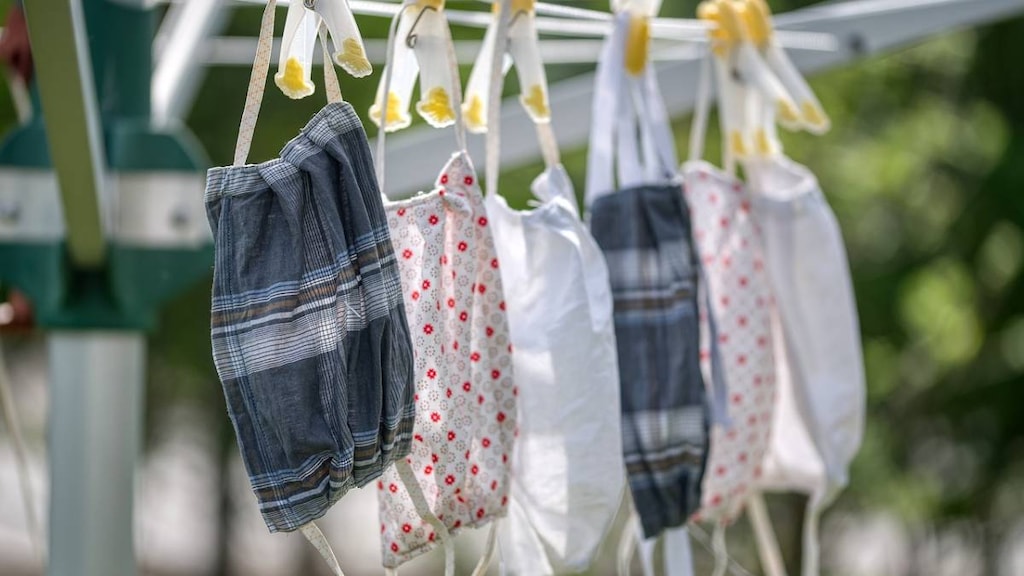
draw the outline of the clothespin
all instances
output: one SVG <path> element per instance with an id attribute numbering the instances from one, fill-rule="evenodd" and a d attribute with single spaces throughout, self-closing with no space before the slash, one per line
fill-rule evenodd
<path id="1" fill-rule="evenodd" d="M 660 10 L 661 0 L 612 0 L 612 8 L 614 13 L 628 12 L 631 16 L 630 27 L 626 38 L 625 63 L 626 71 L 633 76 L 639 76 L 646 67 L 649 61 L 650 39 L 650 21 Z"/>
<path id="2" fill-rule="evenodd" d="M 355 78 L 365 77 L 372 72 L 372 67 L 366 56 L 362 38 L 347 0 L 293 0 L 289 5 L 281 47 L 277 72 L 274 77 L 275 82 L 284 94 L 295 100 L 313 94 L 315 87 L 311 80 L 312 60 L 320 22 L 325 22 L 334 45 L 333 60 Z"/>
<path id="3" fill-rule="evenodd" d="M 826 133 L 830 127 L 830 120 L 810 87 L 775 39 L 770 9 L 764 0 L 744 0 L 746 7 L 745 16 L 752 39 L 766 62 L 795 101 L 799 111 L 799 119 L 791 120 L 780 114 L 779 122 L 788 129 L 794 130 L 801 128 L 816 134 Z"/>
<path id="4" fill-rule="evenodd" d="M 535 0 L 512 0 L 507 49 L 515 66 L 521 90 L 519 100 L 533 121 L 538 124 L 550 122 L 550 110 L 548 98 L 548 86 L 544 66 L 541 60 L 535 18 Z M 470 75 L 463 109 L 468 129 L 475 133 L 487 132 L 487 116 L 493 57 L 496 46 L 499 2 L 493 2 L 494 17 L 485 34 L 483 45 Z"/>
<path id="5" fill-rule="evenodd" d="M 719 105 L 719 115 L 724 140 L 724 158 L 727 171 L 733 172 L 735 167 L 734 160 L 748 156 L 750 149 L 743 127 L 747 117 L 743 87 L 734 74 L 733 66 L 739 31 L 725 15 L 720 2 L 713 0 L 705 0 L 698 5 L 697 16 L 710 24 L 709 39 L 714 63 Z"/>
<path id="6" fill-rule="evenodd" d="M 447 19 L 444 12 L 445 0 L 405 0 L 401 13 L 392 54 L 386 66 L 393 68 L 391 83 L 387 95 L 388 103 L 384 129 L 390 132 L 407 127 L 411 122 L 409 110 L 413 86 L 418 76 L 420 81 L 420 100 L 416 105 L 417 112 L 431 125 L 438 128 L 452 125 L 456 120 L 454 80 L 458 76 L 451 71 L 457 70 L 457 63 L 453 61 L 453 53 Z M 370 111 L 370 118 L 376 125 L 381 126 L 380 112 L 385 89 L 383 78 Z"/>

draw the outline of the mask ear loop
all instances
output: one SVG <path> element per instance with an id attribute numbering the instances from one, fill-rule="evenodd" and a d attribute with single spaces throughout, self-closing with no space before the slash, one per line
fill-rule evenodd
<path id="1" fill-rule="evenodd" d="M 268 0 L 261 19 L 261 26 L 255 55 L 235 148 L 233 166 L 241 166 L 245 164 L 251 147 L 254 132 L 262 101 L 271 59 L 276 0 Z"/>
<path id="2" fill-rule="evenodd" d="M 486 180 L 486 195 L 497 194 L 500 165 L 500 109 L 503 81 L 502 61 L 508 50 L 511 6 L 511 0 L 500 0 L 497 25 L 495 31 L 495 45 L 493 50 L 488 88 L 487 121 L 485 176 Z"/>
<path id="3" fill-rule="evenodd" d="M 695 162 L 703 159 L 710 105 L 711 62 L 712 54 L 709 48 L 702 55 L 700 65 L 698 85 L 694 112 L 691 125 L 689 144 L 689 161 Z"/>

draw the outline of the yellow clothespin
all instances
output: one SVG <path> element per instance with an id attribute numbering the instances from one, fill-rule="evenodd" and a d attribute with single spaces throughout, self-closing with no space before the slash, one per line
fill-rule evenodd
<path id="1" fill-rule="evenodd" d="M 313 93 L 315 87 L 311 80 L 312 59 L 321 20 L 326 24 L 334 45 L 333 60 L 351 75 L 358 78 L 370 75 L 372 67 L 365 54 L 363 42 L 353 14 L 346 0 L 294 0 L 289 4 L 278 64 L 278 70 L 274 77 L 275 83 L 285 95 L 295 99 L 302 98 Z"/>
<path id="2" fill-rule="evenodd" d="M 830 120 L 812 90 L 775 39 L 770 10 L 765 0 L 743 0 L 746 5 L 745 15 L 751 37 L 766 62 L 795 101 L 799 111 L 799 118 L 790 118 L 780 114 L 779 122 L 789 129 L 803 128 L 815 134 L 827 132 L 830 127 Z"/>
<path id="3" fill-rule="evenodd" d="M 455 122 L 454 82 L 453 67 L 457 70 L 457 63 L 452 61 L 451 39 L 444 10 L 445 0 L 405 0 L 398 26 L 392 56 L 386 67 L 393 67 L 391 84 L 388 94 L 387 118 L 384 124 L 385 131 L 394 131 L 407 127 L 411 122 L 409 110 L 413 86 L 418 76 L 420 80 L 420 100 L 416 105 L 417 112 L 431 125 L 438 128 L 449 126 Z M 380 111 L 384 96 L 384 83 L 382 79 L 373 105 L 370 109 L 370 118 L 376 125 L 381 126 Z"/>
<path id="4" fill-rule="evenodd" d="M 726 169 L 731 172 L 733 168 L 733 160 L 747 156 L 751 150 L 742 127 L 747 119 L 743 86 L 734 76 L 733 65 L 740 32 L 734 19 L 730 19 L 723 8 L 722 3 L 715 0 L 705 0 L 698 5 L 697 13 L 698 18 L 710 23 L 709 38 L 715 66 L 720 121 L 725 142 Z"/>
<path id="5" fill-rule="evenodd" d="M 641 74 L 649 62 L 650 40 L 650 21 L 660 10 L 661 0 L 612 0 L 612 8 L 614 13 L 627 12 L 631 15 L 630 27 L 626 38 L 625 61 L 625 69 L 631 75 L 636 76 Z"/>
<path id="6" fill-rule="evenodd" d="M 544 66 L 541 60 L 535 18 L 535 0 L 512 0 L 507 49 L 515 66 L 521 89 L 520 102 L 535 123 L 550 123 L 550 111 L 548 99 L 548 86 Z M 491 70 L 496 43 L 499 2 L 493 2 L 494 17 L 485 34 L 483 45 L 475 63 L 469 79 L 463 110 L 469 130 L 476 133 L 486 132 Z"/>

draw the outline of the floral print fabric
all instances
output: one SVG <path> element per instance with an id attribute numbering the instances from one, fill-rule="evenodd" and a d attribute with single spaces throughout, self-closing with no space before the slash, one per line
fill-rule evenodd
<path id="1" fill-rule="evenodd" d="M 516 390 L 513 382 L 511 350 L 498 260 L 482 196 L 467 154 L 456 153 L 436 181 L 436 190 L 399 202 L 387 202 L 388 223 L 398 261 L 405 304 L 413 343 L 416 381 L 414 438 L 408 462 L 432 512 L 454 536 L 463 526 L 478 527 L 506 514 L 510 459 L 516 428 Z M 418 513 L 394 466 L 390 467 L 378 483 L 384 567 L 392 568 L 437 546 L 440 537 Z"/>

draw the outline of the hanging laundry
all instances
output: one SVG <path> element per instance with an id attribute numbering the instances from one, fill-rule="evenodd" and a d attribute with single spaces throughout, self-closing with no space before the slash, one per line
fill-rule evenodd
<path id="1" fill-rule="evenodd" d="M 465 527 L 480 527 L 505 514 L 517 413 L 509 333 L 499 260 L 476 174 L 465 150 L 464 126 L 456 113 L 456 134 L 459 149 L 439 174 L 433 190 L 405 200 L 385 203 L 401 275 L 401 284 L 413 338 L 416 374 L 416 419 L 411 453 L 407 462 L 387 471 L 378 484 L 384 567 L 392 569 L 448 540 Z M 446 22 L 441 33 L 446 40 L 443 67 L 452 79 L 458 78 L 453 48 Z M 401 22 L 413 12 L 397 15 L 388 44 L 395 42 L 394 31 L 408 29 Z M 448 546 L 446 573 L 451 573 L 453 556 Z M 378 154 L 378 174 L 383 174 L 383 153 Z M 460 98 L 457 82 L 453 81 L 455 102 Z M 382 114 L 389 114 L 390 103 L 383 103 Z M 379 153 L 384 146 L 380 135 Z"/>
<path id="2" fill-rule="evenodd" d="M 618 510 L 624 486 L 616 348 L 608 272 L 601 251 L 581 220 L 572 184 L 560 162 L 549 118 L 533 118 L 548 168 L 534 181 L 532 190 L 537 199 L 530 210 L 513 210 L 498 191 L 499 127 L 480 117 L 478 127 L 487 131 L 487 206 L 499 254 L 504 285 L 518 287 L 506 295 L 514 354 L 519 433 L 513 453 L 509 514 L 498 526 L 504 569 L 512 574 L 533 575 L 581 572 L 587 570 Z M 500 102 L 502 69 L 494 65 L 519 39 L 509 37 L 516 26 L 534 15 L 517 2 L 497 12 L 487 33 L 493 46 L 479 55 L 471 77 L 477 79 L 474 98 L 495 115 Z M 532 92 L 547 93 L 541 63 L 537 83 Z M 531 48 L 520 46 L 527 53 L 536 53 L 536 34 Z"/>
<path id="3" fill-rule="evenodd" d="M 362 125 L 350 105 L 342 101 L 332 66 L 324 70 L 329 103 L 284 147 L 279 158 L 255 165 L 246 163 L 268 73 L 276 2 L 270 0 L 264 13 L 256 56 L 232 166 L 210 169 L 207 179 L 206 206 L 215 242 L 215 257 L 211 322 L 213 354 L 246 468 L 265 522 L 272 532 L 296 530 L 322 515 L 351 488 L 373 482 L 391 462 L 408 455 L 413 426 L 413 355 L 393 248 Z"/>
<path id="4" fill-rule="evenodd" d="M 707 441 L 707 410 L 704 383 L 700 370 L 697 298 L 699 267 L 692 245 L 689 213 L 676 177 L 675 151 L 662 101 L 649 63 L 638 76 L 626 75 L 626 38 L 631 27 L 631 15 L 625 12 L 616 15 L 613 32 L 603 48 L 599 62 L 588 165 L 586 196 L 592 233 L 606 256 L 613 298 L 620 378 L 624 460 L 634 503 L 647 538 L 656 536 L 667 528 L 683 525 L 699 504 Z M 639 114 L 643 155 L 638 149 L 636 125 Z M 616 193 L 613 174 L 617 166 L 619 175 Z"/>
<path id="5" fill-rule="evenodd" d="M 710 306 L 704 312 L 717 328 L 714 342 L 709 342 L 703 354 L 706 374 L 710 372 L 711 349 L 715 347 L 722 360 L 730 426 L 715 425 L 712 430 L 711 445 L 699 519 L 720 524 L 732 523 L 742 511 L 753 483 L 760 473 L 772 423 L 775 381 L 774 350 L 772 336 L 773 298 L 764 263 L 761 234 L 752 216 L 751 197 L 745 185 L 732 174 L 718 169 L 702 159 L 709 104 L 710 63 L 706 58 L 702 63 L 690 143 L 690 160 L 682 167 L 685 183 L 685 195 L 693 217 L 695 241 L 706 275 Z M 720 70 L 734 57 L 738 40 L 731 38 L 733 27 L 719 25 L 711 39 L 713 56 L 721 63 Z M 730 116 L 734 111 L 721 105 L 719 115 L 725 131 L 734 124 Z M 728 98 L 730 79 L 719 74 L 718 93 Z M 716 16 L 728 14 L 730 5 L 723 3 Z M 701 14 L 707 19 L 710 5 L 703 4 Z M 711 329 L 703 331 L 709 340 Z"/>

